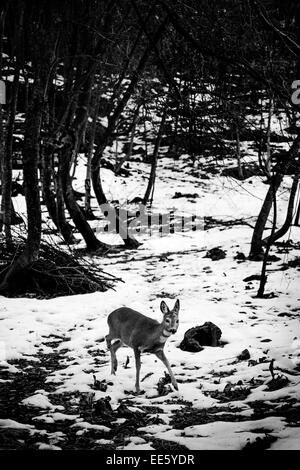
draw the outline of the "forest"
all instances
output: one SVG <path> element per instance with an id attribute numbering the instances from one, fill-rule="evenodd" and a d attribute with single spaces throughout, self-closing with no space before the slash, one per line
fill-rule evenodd
<path id="1" fill-rule="evenodd" d="M 0 449 L 170 450 L 237 449 L 300 449 L 300 347 L 299 308 L 300 144 L 300 5 L 297 0 L 171 0 L 51 0 L 0 0 L 0 444 Z M 164 357 L 157 356 L 167 368 L 151 354 L 142 356 L 141 387 L 132 392 L 139 359 L 134 345 L 119 351 L 119 373 L 110 376 L 110 349 L 113 372 L 114 351 L 106 341 L 108 314 L 119 307 L 132 308 L 159 321 L 172 335 L 165 346 L 172 368 Z M 165 319 L 169 316 L 179 318 L 179 327 L 168 330 Z M 147 335 L 145 319 L 141 329 L 131 321 L 130 328 L 137 328 L 139 338 Z M 153 353 L 146 340 L 144 350 Z"/>

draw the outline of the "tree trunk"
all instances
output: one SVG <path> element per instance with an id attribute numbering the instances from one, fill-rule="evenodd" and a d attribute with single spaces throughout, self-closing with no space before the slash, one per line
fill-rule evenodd
<path id="1" fill-rule="evenodd" d="M 241 162 L 241 152 L 240 137 L 239 126 L 237 122 L 236 125 L 236 150 L 237 156 L 238 170 L 238 174 L 240 179 L 243 179 L 244 175 L 243 174 L 243 170 Z"/>
<path id="2" fill-rule="evenodd" d="M 116 227 L 117 232 L 120 236 L 124 242 L 126 248 L 132 249 L 136 249 L 140 244 L 135 238 L 128 233 L 128 227 L 126 223 L 119 217 L 117 210 L 112 206 L 108 202 L 106 198 L 105 194 L 103 190 L 102 183 L 100 175 L 100 168 L 97 172 L 97 175 L 95 171 L 92 171 L 92 178 L 94 190 L 96 195 L 99 206 L 105 216 L 108 214 L 115 219 L 111 221 Z"/>
<path id="3" fill-rule="evenodd" d="M 276 196 L 277 191 L 280 186 L 283 179 L 283 174 L 278 174 L 275 176 L 275 180 L 272 188 L 272 185 L 270 185 L 266 196 L 258 217 L 255 226 L 251 242 L 251 248 L 249 256 L 250 260 L 256 260 L 261 261 L 264 252 L 262 238 L 266 223 L 272 207 L 273 203 L 273 192 Z"/>
<path id="4" fill-rule="evenodd" d="M 5 150 L 4 143 L 4 135 L 3 116 L 2 106 L 0 102 L 0 173 L 1 191 L 2 193 L 3 176 L 3 172 L 2 174 L 3 168 L 4 154 Z M 0 232 L 2 232 L 3 226 L 3 216 L 2 211 L 0 206 Z"/>
<path id="5" fill-rule="evenodd" d="M 37 68 L 36 76 L 33 86 L 32 98 L 29 107 L 25 122 L 25 131 L 23 151 L 23 170 L 25 197 L 27 210 L 28 230 L 26 245 L 24 250 L 20 256 L 15 260 L 6 274 L 4 279 L 0 287 L 0 292 L 6 293 L 9 289 L 10 285 L 14 280 L 15 275 L 29 266 L 38 258 L 41 236 L 41 214 L 38 171 L 40 132 L 44 102 L 44 97 L 47 81 L 46 77 L 48 69 L 46 63 L 42 66 Z"/>
<path id="6" fill-rule="evenodd" d="M 6 143 L 2 169 L 2 191 L 1 210 L 5 233 L 6 245 L 12 247 L 11 222 L 11 209 L 12 203 L 11 199 L 12 185 L 12 160 L 13 138 L 15 119 L 17 104 L 19 85 L 20 68 L 17 63 L 15 70 L 9 116 L 8 119 L 7 126 Z"/>
<path id="7" fill-rule="evenodd" d="M 72 231 L 72 227 L 66 219 L 64 197 L 62 179 L 62 175 L 61 164 L 59 160 L 58 168 L 55 180 L 56 196 L 56 214 L 58 226 L 59 230 L 67 244 L 73 244 L 77 242 L 74 236 Z"/>
<path id="8" fill-rule="evenodd" d="M 100 209 L 103 204 L 107 205 L 107 201 L 102 186 L 100 175 L 101 158 L 109 140 L 115 129 L 116 125 L 138 82 L 141 74 L 145 67 L 154 45 L 160 40 L 169 19 L 165 18 L 157 30 L 153 37 L 153 41 L 147 47 L 143 54 L 128 86 L 109 120 L 107 129 L 104 137 L 93 156 L 91 165 L 92 169 L 92 181 L 94 190 Z M 127 248 L 136 248 L 140 245 L 134 237 L 129 236 L 127 226 L 126 227 L 116 213 L 116 224 L 119 225 L 119 233 Z"/>
<path id="9" fill-rule="evenodd" d="M 294 221 L 295 226 L 298 226 L 299 228 L 300 224 L 300 200 L 298 197 L 298 208 L 296 210 L 295 223 Z"/>
<path id="10" fill-rule="evenodd" d="M 97 126 L 97 122 L 99 110 L 99 104 L 100 102 L 99 97 L 97 97 L 93 112 L 92 121 L 89 140 L 87 155 L 87 166 L 86 170 L 85 189 L 85 213 L 88 219 L 90 218 L 92 219 L 94 218 L 92 213 L 91 206 L 91 163 L 94 150 L 95 137 L 96 133 Z"/>
<path id="11" fill-rule="evenodd" d="M 178 160 L 179 158 L 179 144 L 178 131 L 179 123 L 180 105 L 180 101 L 177 101 L 176 107 L 175 120 L 173 138 L 173 142 L 172 146 L 170 143 L 170 151 L 174 153 L 174 160 Z M 180 84 L 179 88 L 181 88 L 181 81 Z"/>
<path id="12" fill-rule="evenodd" d="M 272 185 L 270 185 L 266 196 L 256 222 L 251 242 L 251 246 L 250 250 L 249 259 L 256 260 L 262 260 L 263 251 L 262 244 L 263 246 L 262 238 L 265 227 L 273 202 L 273 196 L 275 197 L 278 189 L 280 186 L 284 176 L 289 169 L 293 163 L 295 158 L 298 154 L 300 147 L 300 133 L 293 143 L 288 154 L 283 162 L 279 166 L 275 175 L 274 174 Z"/>
<path id="13" fill-rule="evenodd" d="M 0 98 L 0 175 L 1 187 L 3 180 L 3 176 L 2 172 L 4 159 L 5 146 L 4 145 L 4 137 L 3 114 L 2 101 Z M 3 6 L 0 12 L 0 80 L 1 82 L 3 77 L 2 74 L 3 52 L 3 40 L 4 30 L 5 16 L 8 5 L 4 8 Z M 0 232 L 2 231 L 3 225 L 3 221 L 1 209 L 0 210 Z M 3 101 L 6 99 L 3 97 Z"/>
<path id="14" fill-rule="evenodd" d="M 274 234 L 272 237 L 272 243 L 273 243 L 285 235 L 291 226 L 293 219 L 293 213 L 295 198 L 296 197 L 299 180 L 299 174 L 298 174 L 294 176 L 290 194 L 287 212 L 285 221 L 281 228 L 276 232 Z M 268 243 L 270 237 L 268 237 L 263 240 L 263 243 Z"/>
<path id="15" fill-rule="evenodd" d="M 145 101 L 144 103 L 143 109 L 144 111 L 144 132 L 143 136 L 144 142 L 144 161 L 147 162 L 148 162 L 148 151 L 147 134 L 147 120 L 148 118 L 147 113 L 147 109 Z"/>
<path id="16" fill-rule="evenodd" d="M 21 6 L 18 19 L 18 28 L 16 38 L 16 63 L 14 71 L 14 76 L 8 121 L 7 122 L 7 129 L 5 150 L 2 168 L 2 196 L 1 207 L 2 219 L 4 226 L 6 243 L 8 247 L 12 246 L 11 223 L 11 210 L 12 204 L 11 200 L 12 184 L 12 159 L 13 137 L 17 104 L 19 87 L 20 69 L 19 53 L 21 45 L 21 38 L 23 31 L 23 25 L 24 7 L 22 4 Z"/>
<path id="17" fill-rule="evenodd" d="M 70 172 L 71 168 L 71 163 L 75 160 L 82 138 L 90 107 L 91 92 L 93 85 L 97 64 L 91 61 L 87 66 L 88 73 L 77 101 L 77 107 L 73 121 L 73 110 L 71 110 L 72 116 L 69 116 L 68 123 L 62 142 L 62 146 L 59 152 L 59 165 L 61 172 L 61 180 L 65 203 L 68 211 L 77 229 L 83 237 L 88 251 L 107 251 L 107 245 L 98 240 L 87 221 L 83 212 L 77 203 L 74 194 Z"/>
<path id="18" fill-rule="evenodd" d="M 115 175 L 118 175 L 125 161 L 129 160 L 131 158 L 133 149 L 135 133 L 136 131 L 136 127 L 139 121 L 139 113 L 140 105 L 138 105 L 135 111 L 132 124 L 131 136 L 130 139 L 128 151 L 126 155 L 116 164 L 115 169 Z"/>
<path id="19" fill-rule="evenodd" d="M 271 127 L 273 111 L 273 99 L 272 96 L 269 100 L 268 117 L 267 133 L 266 148 L 266 153 L 265 170 L 267 174 L 267 175 L 271 175 Z"/>
<path id="20" fill-rule="evenodd" d="M 271 234 L 267 243 L 266 249 L 264 254 L 262 267 L 261 274 L 259 289 L 258 288 L 257 297 L 259 298 L 263 298 L 264 296 L 265 286 L 267 281 L 267 277 L 266 274 L 268 257 L 271 246 L 273 242 L 273 239 L 276 227 L 277 217 L 277 213 L 276 188 L 274 185 L 274 179 L 273 179 L 270 186 L 273 202 L 273 218 Z"/>
<path id="21" fill-rule="evenodd" d="M 52 164 L 51 154 L 47 153 L 47 148 L 43 158 L 43 171 L 42 188 L 42 192 L 43 198 L 49 214 L 53 222 L 62 235 L 64 239 L 67 244 L 75 244 L 75 239 L 72 233 L 72 229 L 70 225 L 65 221 L 64 206 L 63 209 L 63 217 L 60 213 L 60 218 L 59 215 L 55 194 L 51 189 L 52 173 L 53 175 L 52 169 L 51 162 Z"/>
<path id="22" fill-rule="evenodd" d="M 154 187 L 157 165 L 158 155 L 161 141 L 164 129 L 166 119 L 167 115 L 167 106 L 165 106 L 159 129 L 156 140 L 153 154 L 152 159 L 151 170 L 149 178 L 148 183 L 143 200 L 144 207 L 147 203 L 149 199 L 151 192 Z M 152 194 L 152 198 L 153 200 L 153 196 Z"/>
<path id="23" fill-rule="evenodd" d="M 27 238 L 24 250 L 19 257 L 15 259 L 6 274 L 0 286 L 0 292 L 8 293 L 16 275 L 28 268 L 32 263 L 38 259 L 41 239 L 41 224 L 42 226 L 38 168 L 40 157 L 41 126 L 47 92 L 52 61 L 53 59 L 52 36 L 46 29 L 46 25 L 41 21 L 38 25 L 34 22 L 30 23 L 28 27 L 31 34 L 36 35 L 33 49 L 32 62 L 32 66 L 34 73 L 34 79 L 31 88 L 31 96 L 25 120 L 25 127 L 23 148 L 22 152 L 23 162 L 23 171 L 24 187 L 27 215 Z M 18 50 L 18 55 L 17 62 L 22 53 Z M 17 44 L 21 48 L 21 39 Z"/>
<path id="24" fill-rule="evenodd" d="M 61 178 L 65 204 L 70 215 L 78 231 L 80 232 L 84 239 L 86 244 L 87 250 L 92 252 L 94 251 L 107 250 L 107 246 L 98 240 L 77 203 L 74 194 L 70 172 L 70 166 L 72 158 L 72 152 L 76 147 L 76 143 L 69 133 L 65 138 L 65 143 L 60 152 L 59 155 L 61 170 Z"/>

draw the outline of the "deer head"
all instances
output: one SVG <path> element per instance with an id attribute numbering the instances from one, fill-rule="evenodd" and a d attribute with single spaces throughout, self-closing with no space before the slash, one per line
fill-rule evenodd
<path id="1" fill-rule="evenodd" d="M 162 300 L 160 307 L 161 311 L 163 314 L 163 320 L 164 332 L 169 335 L 171 334 L 175 334 L 178 328 L 179 322 L 178 316 L 180 307 L 180 303 L 178 298 L 175 303 L 174 307 L 171 311 L 166 303 Z"/>

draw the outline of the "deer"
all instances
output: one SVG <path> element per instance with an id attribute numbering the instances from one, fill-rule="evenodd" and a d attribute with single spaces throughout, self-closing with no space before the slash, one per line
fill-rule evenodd
<path id="1" fill-rule="evenodd" d="M 121 346 L 125 345 L 133 349 L 135 358 L 136 374 L 135 390 L 137 395 L 141 393 L 140 386 L 141 353 L 147 352 L 155 354 L 163 363 L 166 367 L 169 373 L 173 387 L 178 391 L 178 385 L 165 354 L 163 349 L 168 338 L 177 332 L 179 321 L 178 317 L 180 306 L 179 298 L 177 299 L 173 308 L 171 311 L 164 301 L 161 300 L 160 309 L 163 314 L 163 318 L 161 323 L 139 312 L 127 307 L 122 307 L 115 310 L 109 314 L 107 321 L 109 328 L 109 333 L 105 338 L 107 343 L 107 347 L 110 352 L 111 360 L 111 374 L 115 375 L 118 365 L 116 353 Z"/>

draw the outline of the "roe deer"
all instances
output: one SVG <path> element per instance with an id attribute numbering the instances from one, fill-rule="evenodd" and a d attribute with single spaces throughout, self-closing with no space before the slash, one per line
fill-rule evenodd
<path id="1" fill-rule="evenodd" d="M 126 307 L 122 307 L 110 313 L 107 320 L 109 328 L 109 334 L 106 336 L 107 346 L 111 354 L 111 373 L 115 374 L 118 365 L 116 355 L 116 351 L 124 344 L 134 349 L 136 369 L 136 381 L 135 385 L 137 394 L 141 392 L 139 382 L 141 362 L 140 359 L 141 352 L 147 352 L 155 354 L 165 365 L 170 375 L 172 384 L 177 391 L 178 385 L 163 350 L 167 338 L 177 331 L 179 322 L 178 317 L 180 306 L 179 300 L 176 300 L 174 308 L 170 311 L 168 307 L 164 301 L 161 302 L 160 308 L 163 314 L 163 319 L 161 323 L 136 311 Z M 112 340 L 117 340 L 113 343 L 112 344 Z"/>

